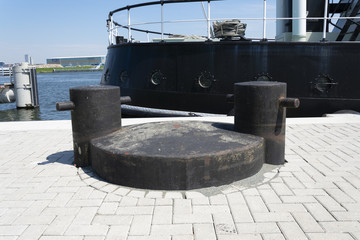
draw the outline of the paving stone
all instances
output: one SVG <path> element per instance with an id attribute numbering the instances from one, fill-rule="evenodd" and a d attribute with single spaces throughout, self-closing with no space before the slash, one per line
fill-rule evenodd
<path id="1" fill-rule="evenodd" d="M 327 195 L 323 196 L 316 196 L 316 198 L 327 210 L 331 212 L 332 211 L 346 211 L 340 204 L 331 197 Z"/>
<path id="2" fill-rule="evenodd" d="M 245 197 L 248 205 L 251 212 L 255 213 L 256 212 L 267 212 L 269 211 L 265 204 L 260 196 L 247 196 Z"/>
<path id="3" fill-rule="evenodd" d="M 220 235 L 218 236 L 218 240 L 244 240 L 242 239 L 251 240 L 262 240 L 262 238 L 260 234 L 240 234 L 236 235 Z"/>
<path id="4" fill-rule="evenodd" d="M 224 205 L 228 204 L 227 200 L 225 195 L 221 194 L 217 194 L 219 195 L 212 196 L 208 199 L 210 199 L 210 204 L 213 205 Z"/>
<path id="5" fill-rule="evenodd" d="M 303 184 L 296 178 L 292 176 L 294 175 L 290 174 L 289 177 L 282 177 L 283 180 L 288 187 L 294 191 L 294 189 L 303 189 L 305 188 L 304 184 Z"/>
<path id="6" fill-rule="evenodd" d="M 98 208 L 96 207 L 84 207 L 80 209 L 80 210 L 76 216 L 72 224 L 77 225 L 90 225 L 90 224 L 95 216 L 98 210 Z"/>
<path id="7" fill-rule="evenodd" d="M 65 207 L 69 201 L 73 197 L 75 193 L 70 192 L 72 193 L 62 192 L 64 193 L 60 193 L 49 203 L 49 207 Z"/>
<path id="8" fill-rule="evenodd" d="M 280 196 L 281 199 L 283 203 L 317 203 L 317 200 L 312 196 Z"/>
<path id="9" fill-rule="evenodd" d="M 212 213 L 210 214 L 219 213 L 230 212 L 230 210 L 229 206 L 225 205 L 201 205 L 197 206 L 193 206 L 193 213 Z"/>
<path id="10" fill-rule="evenodd" d="M 309 233 L 307 234 L 309 238 L 309 239 L 314 240 L 353 240 L 353 239 L 350 234 L 346 233 Z"/>
<path id="11" fill-rule="evenodd" d="M 157 236 L 161 236 L 184 235 L 192 235 L 193 233 L 193 229 L 191 224 L 181 224 L 161 225 L 155 225 L 153 224 L 151 228 L 151 232 L 150 235 Z"/>
<path id="12" fill-rule="evenodd" d="M 155 201 L 155 205 L 158 206 L 172 206 L 173 204 L 173 199 L 160 198 L 156 198 Z"/>
<path id="13" fill-rule="evenodd" d="M 231 213 L 236 224 L 237 223 L 245 223 L 254 222 L 253 218 L 247 205 L 234 205 L 230 206 L 231 210 Z"/>
<path id="14" fill-rule="evenodd" d="M 171 224 L 172 222 L 173 211 L 173 207 L 171 206 L 155 206 L 154 210 L 153 221 L 152 219 L 152 224 L 159 224 L 157 225 L 164 224 Z"/>
<path id="15" fill-rule="evenodd" d="M 72 207 L 97 207 L 101 206 L 101 204 L 103 200 L 101 199 L 85 199 L 75 200 L 71 199 L 67 204 L 67 206 Z"/>
<path id="16" fill-rule="evenodd" d="M 49 225 L 48 226 L 44 232 L 43 235 L 59 236 L 63 235 L 73 221 L 75 217 L 76 216 L 64 215 L 59 215 L 61 216 L 57 216 L 53 222 Z"/>
<path id="17" fill-rule="evenodd" d="M 118 205 L 121 201 L 122 197 L 118 195 L 112 193 L 108 193 L 104 200 L 104 202 L 116 202 Z"/>
<path id="18" fill-rule="evenodd" d="M 259 213 L 254 213 L 252 214 L 255 221 L 256 222 L 287 222 L 294 221 L 294 219 L 290 213 L 288 212 L 257 212 Z"/>
<path id="19" fill-rule="evenodd" d="M 108 233 L 106 237 L 106 240 L 125 240 L 127 239 L 130 226 L 128 225 L 113 226 L 115 225 L 112 226 L 111 225 Z"/>
<path id="20" fill-rule="evenodd" d="M 289 204 L 267 204 L 267 206 L 271 212 L 308 212 L 302 204 L 293 204 L 287 203 Z"/>
<path id="21" fill-rule="evenodd" d="M 276 223 L 237 223 L 236 225 L 238 233 L 243 234 L 243 233 L 250 234 L 270 233 L 279 233 L 280 231 Z"/>
<path id="22" fill-rule="evenodd" d="M 49 216 L 42 215 L 38 216 L 21 216 L 16 219 L 14 223 L 15 224 L 23 225 L 28 224 L 40 225 L 49 224 L 54 220 L 55 216 Z"/>
<path id="23" fill-rule="evenodd" d="M 98 210 L 98 214 L 115 214 L 117 209 L 119 205 L 119 203 L 117 202 L 103 202 Z"/>
<path id="24" fill-rule="evenodd" d="M 139 198 L 137 205 L 140 206 L 154 206 L 155 204 L 155 199 L 149 198 Z"/>
<path id="25" fill-rule="evenodd" d="M 273 233 L 275 234 L 262 234 L 264 240 L 285 240 L 284 236 L 282 234 L 278 233 Z"/>
<path id="26" fill-rule="evenodd" d="M 198 213 L 189 214 L 185 214 L 177 213 L 179 214 L 174 214 L 173 219 L 173 223 L 175 224 L 200 223 L 211 223 L 213 222 L 211 214 L 206 212 L 202 212 Z"/>
<path id="27" fill-rule="evenodd" d="M 130 189 L 126 188 L 119 187 L 119 188 L 112 193 L 122 196 L 126 196 L 130 191 Z"/>
<path id="28" fill-rule="evenodd" d="M 129 197 L 140 198 L 144 197 L 146 192 L 144 191 L 136 190 L 132 190 L 126 195 Z"/>
<path id="29" fill-rule="evenodd" d="M 130 206 L 136 206 L 138 201 L 138 198 L 131 197 L 125 196 L 121 199 L 119 206 L 123 207 Z"/>
<path id="30" fill-rule="evenodd" d="M 122 215 L 151 215 L 153 212 L 153 206 L 138 206 L 134 207 L 119 207 L 117 211 L 117 214 Z"/>
<path id="31" fill-rule="evenodd" d="M 194 233 L 195 239 L 200 239 L 213 240 L 217 240 L 216 234 L 215 233 L 213 224 L 194 224 Z"/>
<path id="32" fill-rule="evenodd" d="M 98 190 L 96 188 L 89 196 L 88 198 L 91 199 L 104 199 L 106 195 L 106 193 Z M 105 184 L 107 184 L 106 182 Z"/>
<path id="33" fill-rule="evenodd" d="M 192 200 L 192 205 L 209 205 L 210 203 L 209 198 L 205 197 L 207 198 L 194 198 L 190 199 Z"/>
<path id="34" fill-rule="evenodd" d="M 170 240 L 172 239 L 171 236 L 128 236 L 127 240 Z"/>
<path id="35" fill-rule="evenodd" d="M 104 236 L 107 234 L 108 230 L 109 227 L 105 225 L 71 225 L 67 230 L 64 235 L 75 236 L 91 235 L 100 236 Z"/>
<path id="36" fill-rule="evenodd" d="M 193 235 L 179 235 L 175 236 L 171 236 L 173 237 L 170 239 L 175 240 L 194 240 L 194 239 Z M 197 238 L 200 239 L 201 239 L 201 237 Z"/>
<path id="37" fill-rule="evenodd" d="M 306 206 L 306 207 L 312 215 L 317 221 L 335 221 L 334 217 L 320 204 L 318 203 L 308 203 L 304 205 Z"/>
<path id="38" fill-rule="evenodd" d="M 169 191 L 170 192 L 166 192 L 164 197 L 166 198 L 175 199 L 182 199 L 184 198 L 182 193 L 181 192 Z"/>
<path id="39" fill-rule="evenodd" d="M 360 221 L 360 209 L 355 210 L 357 211 L 345 212 L 337 212 L 333 211 L 332 214 L 338 221 Z"/>
<path id="40" fill-rule="evenodd" d="M 163 192 L 161 191 L 149 191 L 146 195 L 145 197 L 147 198 L 151 198 L 155 199 L 158 198 L 162 198 L 163 196 Z"/>
<path id="41" fill-rule="evenodd" d="M 44 210 L 41 214 L 42 215 L 49 215 L 54 216 L 52 215 L 61 216 L 70 216 L 75 215 L 79 212 L 81 208 L 79 207 L 49 207 L 45 209 Z"/>
<path id="42" fill-rule="evenodd" d="M 273 189 L 277 194 L 278 195 L 280 196 L 285 195 L 294 195 L 292 191 L 288 188 L 286 184 L 282 183 L 271 183 L 271 185 Z"/>
<path id="43" fill-rule="evenodd" d="M 231 214 L 226 212 L 224 213 L 214 213 L 213 216 L 216 233 L 219 235 L 226 234 L 235 234 L 237 233 L 233 218 Z"/>
<path id="44" fill-rule="evenodd" d="M 128 215 L 128 216 L 110 215 L 96 215 L 93 220 L 92 223 L 94 225 L 129 225 L 129 227 L 132 221 L 133 217 L 134 216 Z"/>
<path id="45" fill-rule="evenodd" d="M 245 199 L 243 195 L 240 191 L 238 192 L 233 193 L 226 195 L 226 196 L 228 200 L 228 203 L 231 205 L 242 205 L 246 204 L 246 203 Z"/>
<path id="46" fill-rule="evenodd" d="M 279 222 L 278 224 L 282 232 L 286 238 L 287 239 L 291 239 L 302 240 L 302 239 L 306 240 L 308 239 L 304 233 L 301 229 L 299 225 L 295 222 Z"/>
<path id="47" fill-rule="evenodd" d="M 83 240 L 83 236 L 43 236 L 38 240 Z"/>
<path id="48" fill-rule="evenodd" d="M 356 201 L 353 199 L 341 190 L 339 189 L 326 189 L 326 192 L 339 203 L 353 203 Z"/>
<path id="49" fill-rule="evenodd" d="M 191 200 L 189 199 L 174 199 L 174 215 L 181 214 L 191 214 L 192 212 L 192 207 Z"/>
<path id="50" fill-rule="evenodd" d="M 334 233 L 353 232 L 358 232 L 360 228 L 360 223 L 356 221 L 339 221 L 335 222 L 320 222 L 320 224 L 324 229 L 326 232 L 330 233 Z"/>
<path id="51" fill-rule="evenodd" d="M 145 236 L 149 235 L 151 226 L 152 216 L 150 215 L 136 215 L 138 216 L 134 216 L 133 221 L 132 221 L 129 235 L 141 235 L 139 236 L 145 235 Z"/>
<path id="52" fill-rule="evenodd" d="M 108 184 L 102 187 L 101 188 L 100 190 L 104 192 L 111 193 L 118 189 L 119 187 L 118 185 L 112 184 Z"/>
<path id="53" fill-rule="evenodd" d="M 295 212 L 291 214 L 294 216 L 294 217 L 296 221 L 300 226 L 302 230 L 306 233 L 310 233 L 310 232 L 314 233 L 319 232 L 324 232 L 324 231 L 314 218 L 309 213 L 305 212 Z"/>
<path id="54" fill-rule="evenodd" d="M 18 235 L 18 236 L 22 234 L 28 226 L 29 225 L 21 225 L 5 226 L 1 226 L 0 224 L 0 236 Z"/>
<path id="55" fill-rule="evenodd" d="M 185 193 L 186 199 L 190 199 L 203 198 L 207 198 L 206 196 L 199 192 L 197 192 L 189 191 Z"/>
<path id="56" fill-rule="evenodd" d="M 35 239 L 39 239 L 40 237 L 43 233 L 47 226 L 48 225 L 30 225 L 21 235 L 18 239 L 19 240 L 26 240 Z"/>
<path id="57" fill-rule="evenodd" d="M 277 203 L 282 203 L 282 202 L 278 195 L 276 194 L 274 190 L 270 189 L 262 189 L 258 191 L 261 193 L 259 194 L 263 197 L 262 198 L 266 204 Z"/>

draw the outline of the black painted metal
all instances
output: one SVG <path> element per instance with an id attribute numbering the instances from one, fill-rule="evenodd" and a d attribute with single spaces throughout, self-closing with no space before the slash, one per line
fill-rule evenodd
<path id="1" fill-rule="evenodd" d="M 295 112 L 291 109 L 287 112 L 288 116 L 321 116 L 325 113 L 331 113 L 345 109 L 350 109 L 360 112 L 360 104 L 358 56 L 360 49 L 360 42 L 307 42 L 303 43 L 295 42 L 256 42 L 230 41 L 208 42 L 148 43 L 140 43 L 122 44 L 109 47 L 104 73 L 101 83 L 107 85 L 116 85 L 121 86 L 122 94 L 132 97 L 132 105 L 164 109 L 227 114 L 232 110 L 233 105 L 227 101 L 226 94 L 233 94 L 233 84 L 237 82 L 243 82 L 255 80 L 263 76 L 267 77 L 272 81 L 286 82 L 288 86 L 288 96 L 301 99 L 302 104 Z M 328 76 L 332 84 L 323 92 L 318 91 L 317 86 L 322 76 Z M 204 88 L 199 85 L 199 78 L 203 75 L 212 75 L 214 80 L 209 88 Z M 159 85 L 154 85 L 151 81 L 152 74 L 160 71 L 163 77 Z M 124 74 L 127 78 L 121 78 Z"/>
<path id="2" fill-rule="evenodd" d="M 235 100 L 235 122 L 234 127 L 237 132 L 252 134 L 254 135 L 264 137 L 265 141 L 265 162 L 271 164 L 277 165 L 284 164 L 285 146 L 285 131 L 286 107 L 298 108 L 300 103 L 298 99 L 294 99 L 286 98 L 286 83 L 272 82 L 259 81 L 255 82 L 250 82 L 236 83 L 234 86 Z"/>
<path id="3" fill-rule="evenodd" d="M 31 93 L 32 107 L 36 107 L 35 108 L 39 107 L 39 99 L 38 88 L 37 77 L 37 73 L 35 68 L 30 68 L 30 75 Z"/>
<path id="4" fill-rule="evenodd" d="M 67 102 L 58 102 L 56 103 L 56 107 L 57 111 L 65 111 L 74 110 L 75 108 L 75 104 L 73 102 L 69 101 Z"/>
<path id="5" fill-rule="evenodd" d="M 315 17 L 319 18 L 324 16 L 325 1 L 323 0 L 307 0 L 307 17 L 312 18 L 310 17 Z M 307 20 L 307 26 L 306 28 L 307 32 L 322 32 L 323 30 L 323 20 L 321 19 L 314 19 L 312 20 Z M 291 17 L 292 15 L 292 8 L 291 11 Z M 291 4 L 288 5 L 292 6 Z"/>
<path id="6" fill-rule="evenodd" d="M 70 88 L 70 102 L 61 103 L 57 103 L 57 107 L 60 110 L 72 110 L 71 113 L 73 137 L 74 153 L 74 162 L 78 168 L 91 165 L 90 152 L 90 141 L 95 138 L 101 137 L 120 129 L 121 127 L 121 113 L 120 88 L 115 86 L 86 86 L 84 87 L 80 87 Z"/>
<path id="7" fill-rule="evenodd" d="M 192 121 L 170 121 L 129 126 L 103 137 L 92 140 L 91 145 L 91 151 L 92 167 L 99 176 L 113 183 L 132 187 L 161 190 L 185 190 L 215 186 L 232 183 L 253 175 L 261 169 L 264 161 L 264 138 L 235 132 L 232 124 L 211 123 Z"/>

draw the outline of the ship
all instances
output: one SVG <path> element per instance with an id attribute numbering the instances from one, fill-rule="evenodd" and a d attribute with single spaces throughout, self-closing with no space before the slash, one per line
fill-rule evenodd
<path id="1" fill-rule="evenodd" d="M 259 0 L 263 7 L 263 17 L 258 19 L 263 22 L 262 36 L 255 38 L 246 37 L 246 22 L 243 18 L 215 19 L 211 18 L 211 8 L 215 1 L 183 0 L 165 0 L 140 3 L 122 7 L 109 13 L 107 23 L 109 34 L 109 43 L 105 66 L 100 84 L 120 86 L 122 96 L 131 96 L 131 104 L 123 106 L 123 113 L 133 115 L 171 116 L 184 114 L 193 116 L 201 113 L 231 115 L 233 111 L 233 100 L 234 83 L 252 81 L 274 81 L 287 83 L 287 96 L 301 99 L 299 109 L 287 109 L 288 117 L 308 117 L 340 112 L 360 112 L 360 82 L 358 78 L 360 71 L 358 62 L 360 51 L 360 0 L 276 0 L 276 17 L 267 17 L 267 0 Z M 203 19 L 207 36 L 188 36 L 165 32 L 164 25 L 168 23 L 164 18 L 163 7 L 169 4 L 203 4 Z M 131 21 L 131 14 L 134 9 L 147 7 L 157 5 L 161 10 L 160 31 L 149 31 L 146 24 L 137 25 Z M 158 37 L 144 42 L 135 40 L 133 32 L 141 32 L 145 34 L 158 34 Z M 272 39 L 267 38 L 267 25 L 276 21 L 276 37 Z M 127 13 L 127 20 L 122 23 L 117 21 L 115 16 L 120 13 Z M 121 29 L 126 31 L 127 35 L 119 34 Z"/>

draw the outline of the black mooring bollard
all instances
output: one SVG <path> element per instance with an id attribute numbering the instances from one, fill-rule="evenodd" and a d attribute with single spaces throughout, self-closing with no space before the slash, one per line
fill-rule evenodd
<path id="1" fill-rule="evenodd" d="M 74 157 L 74 161 L 77 167 L 82 167 L 91 165 L 90 154 L 90 142 L 92 139 L 104 136 L 121 128 L 121 111 L 120 88 L 116 86 L 111 86 L 98 85 L 94 86 L 89 86 L 70 88 L 70 102 L 61 102 L 56 104 L 57 111 L 71 110 L 72 129 L 73 133 Z"/>
<path id="2" fill-rule="evenodd" d="M 251 134 L 258 136 L 264 137 L 265 141 L 265 163 L 277 165 L 284 164 L 285 146 L 286 107 L 298 108 L 300 103 L 298 99 L 286 98 L 286 83 L 261 81 L 253 81 L 251 82 L 247 82 L 235 83 L 234 87 L 235 119 L 235 131 Z"/>

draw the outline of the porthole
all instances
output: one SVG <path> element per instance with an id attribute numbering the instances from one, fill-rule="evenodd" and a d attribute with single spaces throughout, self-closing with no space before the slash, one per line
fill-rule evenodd
<path id="1" fill-rule="evenodd" d="M 319 75 L 315 80 L 314 87 L 318 92 L 322 93 L 326 93 L 331 89 L 334 84 L 333 80 L 328 76 L 326 75 Z"/>
<path id="2" fill-rule="evenodd" d="M 154 72 L 153 72 L 151 76 L 150 81 L 153 85 L 158 86 L 156 85 L 162 84 L 160 83 L 166 79 L 166 78 L 164 74 L 163 74 L 158 70 Z"/>
<path id="3" fill-rule="evenodd" d="M 211 73 L 207 72 L 202 72 L 198 78 L 198 83 L 201 87 L 205 89 L 210 88 L 215 80 L 214 76 Z"/>
<path id="4" fill-rule="evenodd" d="M 123 70 L 120 74 L 120 80 L 122 83 L 126 82 L 129 78 L 128 74 L 126 70 Z"/>

